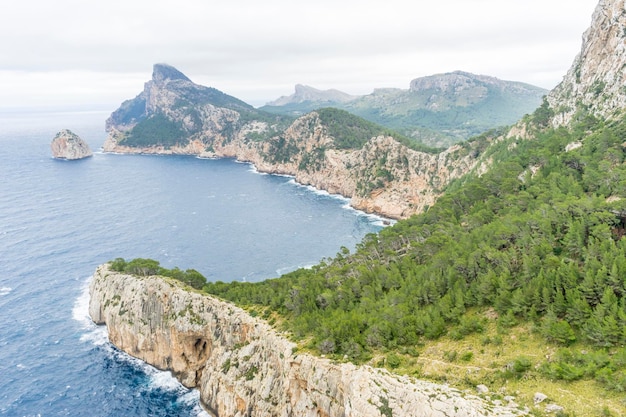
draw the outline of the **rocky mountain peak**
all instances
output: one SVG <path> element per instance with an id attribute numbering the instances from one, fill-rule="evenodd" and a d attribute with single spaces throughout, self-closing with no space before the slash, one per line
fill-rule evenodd
<path id="1" fill-rule="evenodd" d="M 152 80 L 156 83 L 164 83 L 165 81 L 178 80 L 182 80 L 186 81 L 191 82 L 191 80 L 181 72 L 172 66 L 167 64 L 159 63 L 153 66 Z"/>
<path id="2" fill-rule="evenodd" d="M 358 96 L 354 96 L 335 89 L 321 90 L 308 86 L 300 84 L 296 84 L 294 94 L 287 96 L 283 96 L 274 101 L 268 103 L 269 106 L 282 106 L 290 104 L 308 102 L 329 102 L 344 103 L 358 98 Z"/>
<path id="3" fill-rule="evenodd" d="M 419 93 L 428 90 L 437 90 L 443 92 L 457 93 L 466 90 L 478 88 L 484 89 L 491 87 L 513 90 L 521 90 L 537 90 L 537 88 L 523 83 L 507 81 L 501 80 L 495 77 L 483 75 L 479 75 L 463 71 L 454 71 L 452 72 L 432 75 L 418 78 L 411 81 L 409 90 L 414 93 Z"/>
<path id="4" fill-rule="evenodd" d="M 553 125 L 557 126 L 564 125 L 570 122 L 575 112 L 581 105 L 586 107 L 598 117 L 609 118 L 619 113 L 626 105 L 626 15 L 625 0 L 600 0 L 594 12 L 590 28 L 583 35 L 582 48 L 562 82 L 548 95 L 548 101 L 555 114 Z"/>

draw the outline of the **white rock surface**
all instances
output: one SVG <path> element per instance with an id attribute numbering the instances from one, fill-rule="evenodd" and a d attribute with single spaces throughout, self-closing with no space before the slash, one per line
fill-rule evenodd
<path id="1" fill-rule="evenodd" d="M 516 416 L 522 414 L 519 410 L 487 403 L 478 397 L 445 386 L 391 374 L 384 370 L 333 361 L 294 351 L 295 345 L 277 333 L 265 322 L 232 305 L 202 294 L 185 290 L 175 281 L 159 277 L 140 278 L 113 272 L 105 264 L 96 270 L 90 286 L 90 314 L 95 323 L 107 325 L 111 342 L 124 351 L 161 369 L 168 369 L 188 387 L 196 387 L 207 410 L 216 416 L 281 417 L 366 417 L 386 415 L 397 417 L 440 417 Z"/>

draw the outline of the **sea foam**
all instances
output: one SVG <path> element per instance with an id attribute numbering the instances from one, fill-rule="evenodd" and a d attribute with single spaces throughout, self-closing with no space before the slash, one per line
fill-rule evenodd
<path id="1" fill-rule="evenodd" d="M 89 343 L 105 351 L 113 360 L 126 365 L 146 375 L 149 380 L 147 390 L 177 394 L 177 401 L 192 408 L 195 415 L 199 417 L 211 417 L 200 405 L 199 391 L 195 390 L 190 390 L 185 387 L 168 371 L 161 371 L 138 359 L 133 357 L 114 347 L 108 340 L 108 334 L 106 326 L 96 325 L 89 316 L 89 285 L 91 281 L 91 277 L 82 284 L 80 295 L 76 299 L 72 311 L 72 318 L 80 324 L 83 333 L 80 338 L 81 342 Z"/>

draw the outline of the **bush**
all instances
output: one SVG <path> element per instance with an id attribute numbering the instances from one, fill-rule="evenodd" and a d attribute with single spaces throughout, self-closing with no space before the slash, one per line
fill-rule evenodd
<path id="1" fill-rule="evenodd" d="M 109 263 L 111 269 L 117 272 L 121 272 L 133 275 L 142 276 L 160 275 L 176 279 L 196 289 L 202 289 L 207 282 L 205 277 L 199 272 L 193 269 L 188 269 L 184 272 L 178 268 L 169 269 L 161 267 L 158 261 L 150 259 L 136 258 L 128 262 L 122 258 L 117 258 Z"/>
<path id="2" fill-rule="evenodd" d="M 387 357 L 387 364 L 388 364 L 390 368 L 394 369 L 398 368 L 401 364 L 401 358 L 397 355 L 394 353 L 390 353 Z"/>
<path id="3" fill-rule="evenodd" d="M 532 363 L 530 359 L 526 357 L 519 357 L 514 360 L 513 365 L 513 371 L 517 374 L 519 375 L 524 373 L 529 370 L 532 366 Z"/>

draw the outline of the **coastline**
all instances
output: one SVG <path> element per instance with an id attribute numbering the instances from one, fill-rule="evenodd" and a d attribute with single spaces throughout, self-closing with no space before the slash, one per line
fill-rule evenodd
<path id="1" fill-rule="evenodd" d="M 338 199 L 344 201 L 348 207 L 359 215 L 375 217 L 382 227 L 386 227 L 395 224 L 401 218 L 385 215 L 385 213 L 365 210 L 352 204 L 353 198 L 339 193 L 332 193 L 324 189 L 311 184 L 302 183 L 298 181 L 297 175 L 277 170 L 263 170 L 258 168 L 254 161 L 240 159 L 235 156 L 230 156 L 206 155 L 194 153 L 170 152 L 164 152 L 157 148 L 154 152 L 145 151 L 151 148 L 141 148 L 136 152 L 125 150 L 134 148 L 124 147 L 125 151 L 109 151 L 101 147 L 98 151 L 103 154 L 126 155 L 167 156 L 185 156 L 208 160 L 218 160 L 227 159 L 239 164 L 246 164 L 250 166 L 252 171 L 259 175 L 270 175 L 290 178 L 297 186 L 309 189 L 312 192 Z"/>
<path id="2" fill-rule="evenodd" d="M 94 323 L 107 325 L 110 341 L 121 350 L 158 368 L 168 370 L 185 386 L 198 389 L 203 408 L 215 416 L 238 416 L 265 417 L 277 415 L 308 416 L 312 415 L 361 417 L 377 415 L 384 409 L 392 410 L 395 416 L 429 415 L 435 417 L 488 416 L 518 416 L 526 413 L 516 408 L 493 403 L 474 394 L 439 384 L 391 373 L 384 369 L 332 360 L 299 351 L 296 344 L 288 340 L 267 323 L 232 304 L 187 288 L 177 281 L 157 276 L 138 277 L 111 271 L 105 263 L 97 268 L 90 284 L 89 314 Z"/>

